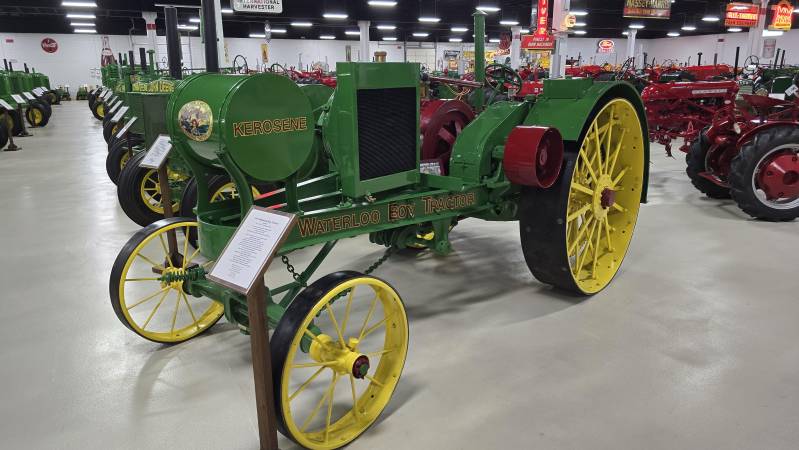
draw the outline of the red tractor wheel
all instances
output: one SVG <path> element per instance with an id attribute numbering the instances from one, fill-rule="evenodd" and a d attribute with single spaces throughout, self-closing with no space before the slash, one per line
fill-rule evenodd
<path id="1" fill-rule="evenodd" d="M 420 130 L 422 138 L 421 160 L 427 162 L 439 161 L 441 169 L 441 175 L 447 175 L 449 160 L 457 137 L 462 131 L 474 118 L 474 112 L 465 102 L 458 100 L 434 100 L 426 104 L 421 113 Z"/>
<path id="2" fill-rule="evenodd" d="M 726 176 L 726 169 L 718 167 L 718 155 L 724 152 L 719 152 L 717 147 L 711 150 L 711 146 L 703 130 L 690 148 L 686 155 L 686 172 L 692 183 L 698 190 L 711 198 L 718 199 L 723 199 L 730 198 L 729 188 L 719 184 L 724 181 L 719 176 Z"/>
<path id="3" fill-rule="evenodd" d="M 753 139 L 744 145 L 739 154 L 732 160 L 730 178 L 732 196 L 742 210 L 754 218 L 770 221 L 788 221 L 799 217 L 799 126 L 788 125 L 766 129 L 757 134 Z"/>

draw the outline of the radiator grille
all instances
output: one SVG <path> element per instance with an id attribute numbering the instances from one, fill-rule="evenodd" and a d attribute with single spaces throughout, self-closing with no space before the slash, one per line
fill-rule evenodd
<path id="1" fill-rule="evenodd" d="M 415 87 L 407 88 L 373 89 L 357 90 L 360 180 L 365 180 L 416 169 L 417 118 L 416 111 L 418 101 Z"/>

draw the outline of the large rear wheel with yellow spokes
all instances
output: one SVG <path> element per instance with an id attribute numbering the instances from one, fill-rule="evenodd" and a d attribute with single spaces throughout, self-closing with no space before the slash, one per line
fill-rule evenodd
<path id="1" fill-rule="evenodd" d="M 408 324 L 403 303 L 395 290 L 383 280 L 356 272 L 348 271 L 330 274 L 314 282 L 294 299 L 277 326 L 271 340 L 275 407 L 280 432 L 307 449 L 335 449 L 350 443 L 374 423 L 389 402 L 400 377 L 407 353 L 408 339 Z"/>
<path id="2" fill-rule="evenodd" d="M 172 218 L 153 223 L 138 232 L 124 245 L 113 266 L 110 278 L 110 296 L 113 309 L 120 321 L 128 328 L 146 339 L 161 343 L 175 343 L 184 341 L 196 336 L 208 329 L 222 317 L 225 309 L 221 303 L 205 297 L 195 297 L 184 291 L 180 276 L 199 268 L 209 269 L 211 261 L 205 259 L 186 237 L 197 228 L 197 222 L 181 218 Z M 170 251 L 170 232 L 175 236 L 174 253 Z"/>
<path id="3" fill-rule="evenodd" d="M 641 119 L 632 103 L 622 98 L 615 98 L 604 104 L 589 122 L 582 141 L 564 156 L 564 166 L 559 180 L 549 189 L 528 188 L 523 191 L 520 214 L 520 234 L 525 259 L 534 276 L 541 281 L 564 289 L 583 294 L 592 294 L 600 291 L 610 283 L 621 265 L 631 241 L 639 210 L 645 170 L 645 146 Z"/>
<path id="4" fill-rule="evenodd" d="M 119 204 L 127 216 L 140 226 L 146 226 L 164 217 L 161 188 L 158 177 L 157 170 L 139 167 L 141 160 L 146 156 L 146 152 L 140 152 L 130 158 L 122 168 L 117 182 Z M 171 185 L 188 182 L 187 176 L 168 169 L 168 175 Z M 177 215 L 179 208 L 179 198 L 177 194 L 173 194 L 172 203 L 173 214 Z"/>

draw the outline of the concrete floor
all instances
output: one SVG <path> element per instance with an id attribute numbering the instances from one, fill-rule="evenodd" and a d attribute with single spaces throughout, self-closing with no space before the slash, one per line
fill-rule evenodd
<path id="1" fill-rule="evenodd" d="M 455 253 L 447 258 L 396 256 L 376 272 L 402 294 L 410 316 L 411 345 L 405 371 L 393 399 L 379 423 L 351 445 L 351 449 L 795 449 L 799 440 L 799 339 L 796 264 L 799 223 L 762 223 L 749 220 L 732 203 L 703 199 L 685 177 L 682 158 L 668 159 L 658 146 L 653 148 L 650 203 L 642 208 L 636 235 L 622 271 L 611 286 L 595 297 L 581 301 L 556 293 L 533 279 L 523 262 L 515 223 L 464 222 L 452 232 Z M 105 176 L 105 150 L 99 122 L 92 119 L 84 101 L 55 107 L 50 125 L 19 141 L 24 151 L 0 154 L 0 407 L 0 447 L 11 449 L 256 449 L 257 445 L 249 339 L 222 321 L 209 333 L 179 346 L 161 346 L 139 338 L 120 324 L 109 305 L 108 280 L 111 264 L 124 243 L 138 229 L 118 208 L 115 187 Z M 343 268 L 364 269 L 383 252 L 360 237 L 340 243 L 319 274 Z M 281 449 L 295 448 L 281 437 Z"/>

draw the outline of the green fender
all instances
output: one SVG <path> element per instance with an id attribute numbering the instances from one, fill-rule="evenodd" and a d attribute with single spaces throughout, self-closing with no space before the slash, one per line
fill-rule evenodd
<path id="1" fill-rule="evenodd" d="M 644 106 L 639 94 L 631 84 L 624 82 L 598 82 L 588 78 L 544 80 L 544 92 L 537 99 L 523 123 L 525 125 L 547 126 L 558 129 L 566 144 L 566 151 L 579 151 L 577 143 L 581 142 L 594 115 L 611 98 L 624 98 L 630 101 L 636 110 L 643 129 L 644 145 L 644 174 L 642 196 L 642 202 L 646 202 L 648 185 L 650 149 L 646 116 Z M 575 145 L 569 145 L 570 141 Z"/>

